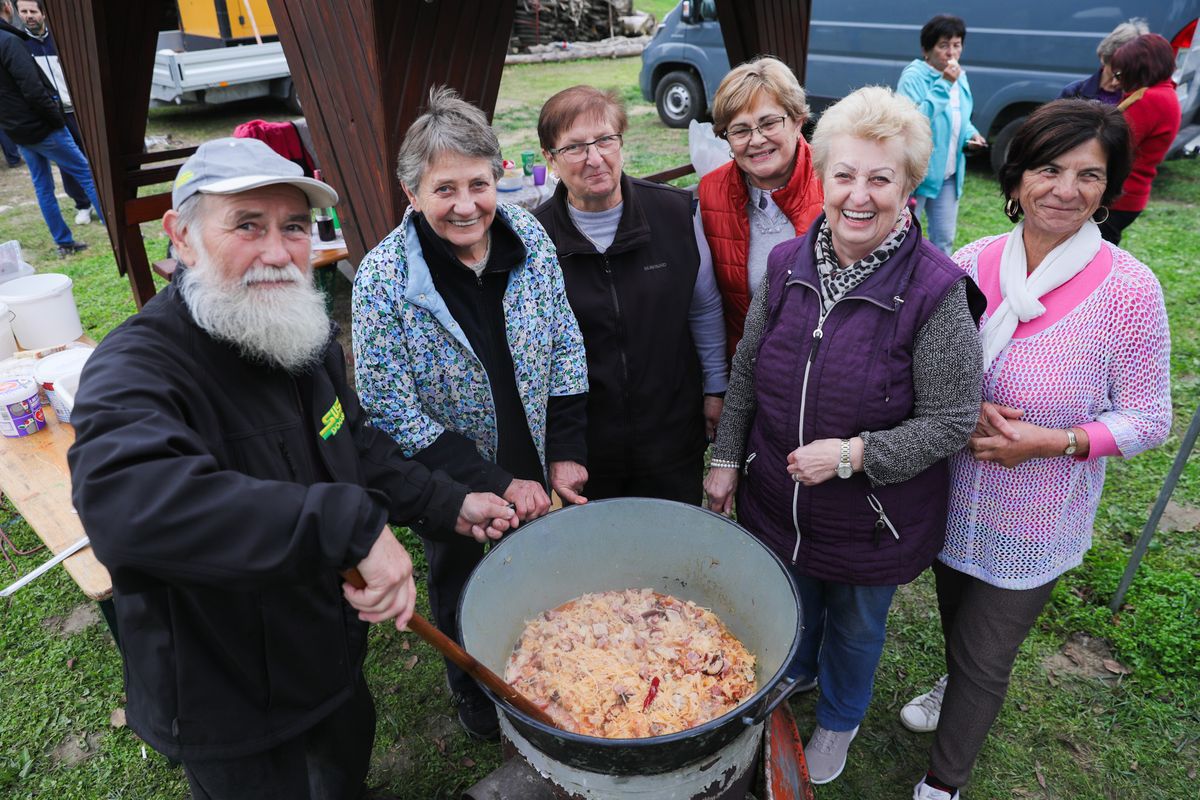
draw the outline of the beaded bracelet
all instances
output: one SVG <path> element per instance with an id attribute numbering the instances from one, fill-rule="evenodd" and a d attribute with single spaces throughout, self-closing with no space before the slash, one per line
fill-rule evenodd
<path id="1" fill-rule="evenodd" d="M 715 458 L 710 460 L 710 467 L 717 468 L 740 469 L 741 465 L 739 462 L 726 460 L 716 459 Z"/>

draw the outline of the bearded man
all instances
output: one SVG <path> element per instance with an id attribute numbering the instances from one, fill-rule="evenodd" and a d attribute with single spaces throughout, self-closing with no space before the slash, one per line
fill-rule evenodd
<path id="1" fill-rule="evenodd" d="M 182 762 L 195 798 L 355 798 L 361 796 L 375 731 L 374 705 L 362 673 L 367 623 L 393 620 L 402 628 L 411 615 L 415 596 L 409 557 L 387 526 L 388 521 L 411 525 L 429 537 L 455 532 L 486 542 L 517 524 L 511 508 L 495 494 L 472 494 L 448 477 L 405 459 L 392 438 L 366 425 L 310 269 L 310 208 L 335 205 L 337 193 L 255 139 L 220 139 L 206 143 L 181 167 L 163 223 L 181 262 L 171 285 L 103 340 L 83 374 L 73 417 L 78 439 L 69 454 L 75 504 L 98 558 L 111 572 L 131 729 L 161 753 Z M 361 591 L 343 583 L 339 572 L 355 566 L 367 583 Z"/>

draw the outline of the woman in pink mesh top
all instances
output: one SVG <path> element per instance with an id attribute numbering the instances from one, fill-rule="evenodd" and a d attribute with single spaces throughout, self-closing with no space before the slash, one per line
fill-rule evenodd
<path id="1" fill-rule="evenodd" d="M 954 258 L 980 286 L 989 301 L 981 325 L 985 370 L 982 411 L 968 447 L 951 458 L 951 494 L 945 546 L 934 565 L 949 675 L 901 709 L 902 722 L 913 731 L 936 731 L 928 774 L 914 788 L 914 800 L 955 800 L 1003 703 L 1014 658 L 1061 574 L 1078 565 L 1089 546 L 1108 456 L 1130 457 L 1164 442 L 1171 425 L 1168 327 L 1161 288 L 1152 272 L 1123 249 L 1102 240 L 1099 227 L 1130 170 L 1129 130 L 1120 112 L 1111 106 L 1082 100 L 1058 100 L 1034 111 L 1016 135 L 1000 175 L 1006 213 L 1017 226 L 1009 233 L 978 240 L 959 251 Z"/>

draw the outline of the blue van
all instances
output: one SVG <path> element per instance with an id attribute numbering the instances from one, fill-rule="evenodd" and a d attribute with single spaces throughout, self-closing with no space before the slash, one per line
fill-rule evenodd
<path id="1" fill-rule="evenodd" d="M 1170 156 L 1200 134 L 1200 40 L 1192 46 L 1200 11 L 1200 0 L 1156 0 L 1059 3 L 1042 0 L 1011 0 L 1003 3 L 962 0 L 952 9 L 964 19 L 968 28 L 963 59 L 975 98 L 973 123 L 990 138 L 993 162 L 1006 156 L 1008 142 L 1023 118 L 1038 105 L 1057 97 L 1064 85 L 1093 73 L 1099 67 L 1095 46 L 1119 23 L 1134 16 L 1146 18 L 1152 31 L 1163 34 L 1178 50 L 1176 79 L 1184 123 Z M 929 18 L 946 10 L 945 0 L 858 0 L 813 0 L 805 88 L 815 113 L 863 85 L 895 86 L 903 67 L 920 55 L 919 30 Z M 720 81 L 730 69 L 713 0 L 685 0 L 668 13 L 644 52 L 639 86 L 644 97 L 655 102 L 661 119 L 670 127 L 686 127 L 691 119 L 705 119 Z"/>

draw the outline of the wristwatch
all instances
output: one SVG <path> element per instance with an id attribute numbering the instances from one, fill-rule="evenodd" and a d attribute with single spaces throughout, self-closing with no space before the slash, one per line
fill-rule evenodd
<path id="1" fill-rule="evenodd" d="M 840 459 L 836 470 L 838 478 L 847 479 L 853 475 L 853 468 L 851 462 L 850 439 L 841 439 L 841 446 Z"/>
<path id="2" fill-rule="evenodd" d="M 1068 456 L 1073 456 L 1077 450 L 1077 439 L 1076 435 L 1072 429 L 1067 429 L 1066 432 L 1068 439 L 1068 446 L 1063 450 L 1063 455 Z"/>

